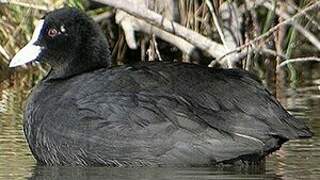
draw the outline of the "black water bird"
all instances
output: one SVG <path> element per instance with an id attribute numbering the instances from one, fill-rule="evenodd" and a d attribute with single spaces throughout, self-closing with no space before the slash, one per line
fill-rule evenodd
<path id="1" fill-rule="evenodd" d="M 53 165 L 75 165 L 91 166 L 99 165 L 122 166 L 207 166 L 219 163 L 258 162 L 270 153 L 280 148 L 283 143 L 291 139 L 306 138 L 311 137 L 311 133 L 304 123 L 289 114 L 254 76 L 244 71 L 236 69 L 214 69 L 192 64 L 176 63 L 143 63 L 114 67 L 110 67 L 111 59 L 106 39 L 97 24 L 83 12 L 69 7 L 48 13 L 39 23 L 30 42 L 16 54 L 9 66 L 13 67 L 35 60 L 41 63 L 48 63 L 51 67 L 50 72 L 33 90 L 28 100 L 24 117 L 24 132 L 33 155 L 40 164 Z"/>

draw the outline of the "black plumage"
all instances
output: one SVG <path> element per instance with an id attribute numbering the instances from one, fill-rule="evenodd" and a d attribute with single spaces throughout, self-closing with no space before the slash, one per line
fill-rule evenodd
<path id="1" fill-rule="evenodd" d="M 235 69 L 214 69 L 192 64 L 156 62 L 114 67 L 109 66 L 111 61 L 106 41 L 97 25 L 81 11 L 66 8 L 54 11 L 48 14 L 45 18 L 46 23 L 38 42 L 39 45 L 45 47 L 43 51 L 36 59 L 41 62 L 46 62 L 52 66 L 50 73 L 34 88 L 27 104 L 24 123 L 24 129 L 31 151 L 39 163 L 50 165 L 100 165 L 123 166 L 142 166 L 146 165 L 161 166 L 196 166 L 211 165 L 224 162 L 229 163 L 241 161 L 258 162 L 268 154 L 280 148 L 281 144 L 291 139 L 311 137 L 311 133 L 304 123 L 290 115 L 286 111 L 279 103 L 261 84 L 256 77 L 244 71 Z M 47 30 L 53 25 L 58 27 L 63 25 L 67 33 L 54 37 L 59 39 L 45 38 Z"/>

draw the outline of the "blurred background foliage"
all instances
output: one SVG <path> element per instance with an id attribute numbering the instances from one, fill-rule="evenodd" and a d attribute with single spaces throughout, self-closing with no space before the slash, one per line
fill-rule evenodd
<path id="1" fill-rule="evenodd" d="M 79 8 L 85 11 L 94 18 L 106 12 L 110 13 L 105 18 L 97 20 L 103 29 L 113 50 L 114 64 L 122 64 L 148 60 L 169 60 L 198 63 L 208 65 L 212 59 L 204 53 L 197 59 L 189 57 L 174 46 L 157 39 L 151 35 L 140 33 L 136 34 L 140 47 L 136 50 L 130 50 L 126 44 L 124 34 L 115 22 L 114 17 L 115 11 L 114 9 L 93 4 L 85 0 L 0 0 L 0 81 L 10 76 L 12 70 L 7 67 L 10 60 L 18 50 L 30 40 L 35 25 L 38 19 L 42 17 L 48 11 L 65 6 L 70 6 Z M 268 31 L 276 25 L 284 20 L 283 17 L 277 15 L 275 10 L 281 10 L 285 13 L 293 15 L 302 9 L 316 2 L 318 0 L 304 0 L 300 1 L 296 0 L 280 1 L 270 1 L 274 8 L 268 8 L 261 6 L 251 9 L 242 14 L 242 25 L 241 30 L 243 43 L 251 40 Z M 285 55 L 287 59 L 298 57 L 313 56 L 320 56 L 319 50 L 312 44 L 291 25 L 282 26 L 269 36 L 257 42 L 258 46 L 263 48 L 274 49 L 275 53 L 280 53 Z M 206 2 L 201 0 L 176 0 L 178 13 L 174 19 L 183 25 L 213 40 L 221 43 L 218 32 L 209 9 Z M 292 82 L 297 81 L 301 76 L 299 69 L 300 63 L 290 64 L 284 68 L 282 72 L 276 72 L 276 65 L 279 64 L 279 57 L 272 56 L 257 52 L 252 52 L 243 60 L 237 66 L 253 72 L 263 79 L 269 79 L 274 83 L 280 77 L 289 75 Z M 308 30 L 317 37 L 319 37 L 320 31 L 320 20 L 319 9 L 315 9 L 298 19 L 299 24 Z M 37 79 L 41 77 L 48 67 L 44 66 L 36 65 L 37 68 L 29 68 L 21 67 L 19 71 L 27 71 Z M 215 12 L 219 12 L 219 8 L 226 0 L 215 0 L 210 2 L 213 6 Z M 238 8 L 242 8 L 246 6 L 250 0 L 244 0 L 230 1 L 227 2 L 236 2 Z M 306 66 L 319 66 L 314 61 L 302 64 Z M 161 52 L 159 53 L 148 53 L 150 50 Z"/>

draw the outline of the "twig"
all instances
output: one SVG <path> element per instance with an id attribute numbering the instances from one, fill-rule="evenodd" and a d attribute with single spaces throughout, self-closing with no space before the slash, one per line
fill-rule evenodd
<path id="1" fill-rule="evenodd" d="M 281 63 L 277 66 L 277 71 L 282 67 L 290 63 L 296 62 L 300 62 L 313 61 L 320 62 L 320 58 L 318 57 L 305 57 L 301 58 L 297 58 L 289 59 Z"/>
<path id="2" fill-rule="evenodd" d="M 286 58 L 284 54 L 279 53 L 273 50 L 265 48 L 256 48 L 258 49 L 253 49 L 254 51 L 258 51 L 262 53 L 262 54 L 266 54 L 270 55 L 284 59 Z"/>
<path id="3" fill-rule="evenodd" d="M 283 22 L 287 22 L 285 23 L 290 24 L 296 29 L 304 36 L 319 50 L 320 50 L 320 42 L 315 35 L 314 35 L 309 31 L 299 24 L 293 21 L 296 18 L 305 15 L 307 11 L 311 10 L 315 8 L 320 5 L 320 1 L 317 1 L 312 5 L 300 11 L 293 16 L 291 17 L 286 13 L 280 12 L 282 11 L 276 10 L 276 12 L 277 14 L 287 20 L 283 21 Z M 271 4 L 263 3 L 262 5 L 269 9 L 273 8 Z"/>
<path id="4" fill-rule="evenodd" d="M 220 5 L 219 10 L 223 27 L 222 29 L 223 31 L 225 42 L 227 44 L 224 44 L 228 51 L 237 47 L 244 42 L 242 42 L 242 37 L 240 25 L 242 23 L 242 19 L 241 15 L 239 15 L 238 7 L 235 2 L 225 2 Z M 232 60 L 232 58 L 237 57 L 238 57 L 238 54 L 234 54 L 231 58 L 227 58 L 221 63 L 220 64 L 224 66 L 227 64 L 228 68 L 232 68 L 236 67 L 237 62 Z M 227 61 L 227 63 L 224 62 Z"/>
<path id="5" fill-rule="evenodd" d="M 270 49 L 264 48 L 256 48 L 252 46 L 247 50 L 243 51 L 239 53 L 231 59 L 230 58 L 231 63 L 235 63 L 239 61 L 245 57 L 249 54 L 253 53 L 257 53 L 269 55 L 280 58 L 285 59 L 285 55 L 283 54 L 278 53 L 275 51 Z M 213 67 L 218 63 L 220 63 L 217 61 L 213 61 L 207 66 L 209 67 Z"/>
<path id="6" fill-rule="evenodd" d="M 116 22 L 122 26 L 126 35 L 127 45 L 128 43 L 129 47 L 134 49 L 136 47 L 135 40 L 136 39 L 131 40 L 134 36 L 133 31 L 138 31 L 143 32 L 149 34 L 154 34 L 158 37 L 165 41 L 169 42 L 177 47 L 183 52 L 189 55 L 193 55 L 191 54 L 194 53 L 195 46 L 181 38 L 165 31 L 146 22 L 140 19 L 130 15 L 125 12 L 121 11 L 116 13 Z M 126 26 L 133 28 L 128 30 Z M 130 36 L 133 36 L 131 39 Z M 132 30 L 132 34 L 131 33 Z"/>
<path id="7" fill-rule="evenodd" d="M 127 0 L 94 0 L 94 1 L 109 5 L 122 10 L 136 17 L 143 19 L 149 23 L 153 25 L 177 36 L 185 40 L 211 55 L 213 57 L 218 58 L 225 54 L 226 52 L 223 46 L 219 43 L 213 41 L 179 24 L 169 20 L 165 18 L 159 14 L 151 10 L 150 10 L 143 6 L 135 3 L 133 3 Z"/>
<path id="8" fill-rule="evenodd" d="M 44 11 L 48 11 L 50 10 L 49 7 L 41 5 L 37 5 L 35 4 L 22 2 L 13 0 L 2 0 L 0 1 L 1 3 L 5 3 L 21 6 L 31 8 Z"/>
<path id="9" fill-rule="evenodd" d="M 93 17 L 93 18 L 95 22 L 99 22 L 105 19 L 109 18 L 113 16 L 113 13 L 111 12 L 105 12 L 103 13 L 98 15 Z"/>
<path id="10" fill-rule="evenodd" d="M 208 7 L 213 18 L 213 20 L 219 34 L 221 40 L 226 50 L 228 50 L 228 46 L 227 48 L 226 43 L 224 35 L 221 27 L 216 14 L 215 14 L 212 3 L 208 0 L 206 0 L 207 7 Z"/>
<path id="11" fill-rule="evenodd" d="M 159 61 L 163 61 L 158 48 L 158 43 L 157 43 L 155 34 L 152 34 L 152 39 L 154 43 L 156 53 L 158 57 Z"/>
<path id="12" fill-rule="evenodd" d="M 275 26 L 271 28 L 265 33 L 252 40 L 237 48 L 225 54 L 218 59 L 219 62 L 227 56 L 234 53 L 239 51 L 255 43 L 255 42 L 260 40 L 264 38 L 269 36 L 280 27 L 287 24 L 292 23 L 292 21 L 296 18 L 300 17 L 301 16 L 308 11 L 309 11 L 315 8 L 319 5 L 320 5 L 320 0 L 312 5 L 304 9 L 298 13 L 291 17 L 286 19 L 285 21 L 279 23 Z M 319 44 L 317 43 L 316 42 L 318 48 L 319 45 L 319 50 L 320 48 L 320 41 Z"/>
<path id="13" fill-rule="evenodd" d="M 307 13 L 303 13 L 306 18 L 316 27 L 317 27 L 318 30 L 320 30 L 320 24 L 314 20 L 315 19 L 308 14 Z M 290 8 L 291 7 L 297 11 L 300 12 L 301 10 L 300 8 L 295 5 L 290 1 L 289 0 L 287 4 Z"/>

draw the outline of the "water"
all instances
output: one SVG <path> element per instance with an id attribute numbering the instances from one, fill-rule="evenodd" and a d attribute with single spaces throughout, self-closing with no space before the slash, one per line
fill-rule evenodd
<path id="1" fill-rule="evenodd" d="M 30 90 L 34 83 L 38 78 L 30 73 L 24 72 L 16 73 L 0 83 L 0 179 L 107 179 L 119 179 L 128 180 L 151 179 L 155 180 L 160 179 L 201 179 L 297 179 L 320 179 L 320 79 L 319 64 L 308 68 L 302 69 L 301 79 L 297 82 L 285 85 L 276 89 L 277 96 L 281 103 L 293 114 L 297 117 L 304 119 L 315 134 L 312 139 L 291 141 L 287 143 L 278 151 L 267 157 L 265 166 L 244 168 L 242 167 L 221 167 L 199 168 L 125 168 L 91 167 L 86 168 L 82 167 L 51 167 L 37 166 L 29 150 L 24 137 L 22 129 L 22 115 L 24 102 Z"/>

